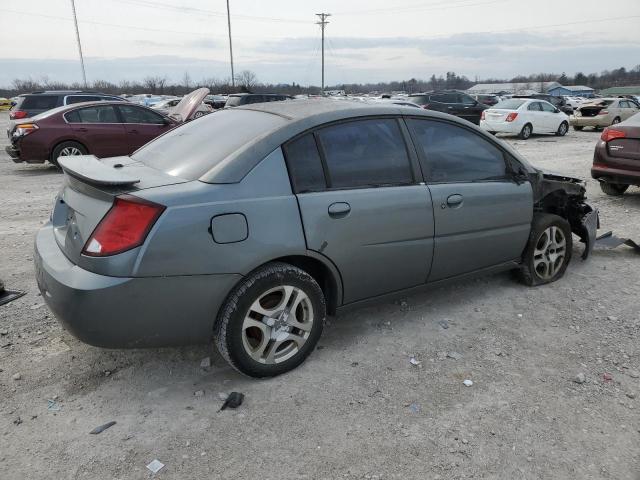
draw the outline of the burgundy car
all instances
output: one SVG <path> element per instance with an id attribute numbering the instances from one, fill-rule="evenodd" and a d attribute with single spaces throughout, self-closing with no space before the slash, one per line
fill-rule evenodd
<path id="1" fill-rule="evenodd" d="M 198 106 L 209 91 L 205 89 L 199 89 L 184 97 L 175 109 L 176 113 L 169 118 L 141 105 L 125 102 L 109 102 L 105 101 L 81 103 L 53 109 L 29 119 L 25 119 L 15 123 L 9 128 L 8 133 L 11 143 L 6 150 L 14 162 L 41 163 L 48 161 L 55 165 L 59 156 L 92 154 L 99 158 L 128 155 L 158 136 L 168 131 L 184 121 L 190 120 Z"/>
<path id="2" fill-rule="evenodd" d="M 603 192 L 609 195 L 622 195 L 630 185 L 640 185 L 640 112 L 623 122 L 605 128 L 595 148 L 593 163 L 591 173 L 593 178 L 599 180 Z"/>

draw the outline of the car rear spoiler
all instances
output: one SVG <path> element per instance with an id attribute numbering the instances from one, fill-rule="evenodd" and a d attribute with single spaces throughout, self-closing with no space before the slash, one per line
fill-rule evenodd
<path id="1" fill-rule="evenodd" d="M 93 155 L 80 155 L 78 156 L 65 156 L 59 157 L 58 162 L 64 172 L 85 182 L 98 185 L 107 185 L 111 186 L 126 185 L 132 185 L 140 182 L 140 178 L 137 178 L 121 170 L 124 165 L 117 163 L 112 166 L 103 162 Z"/>

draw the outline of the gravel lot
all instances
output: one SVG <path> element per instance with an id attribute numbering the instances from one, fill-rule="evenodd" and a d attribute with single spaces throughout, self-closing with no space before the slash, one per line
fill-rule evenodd
<path id="1" fill-rule="evenodd" d="M 54 167 L 13 164 L 4 152 L 7 113 L 0 115 L 0 192 L 0 275 L 10 288 L 26 290 L 28 294 L 0 309 L 0 477 L 8 479 L 123 479 L 152 477 L 145 466 L 155 458 L 166 465 L 155 478 L 366 479 L 640 479 L 640 259 L 627 248 L 597 252 L 585 263 L 579 258 L 580 243 L 564 279 L 547 287 L 527 288 L 514 282 L 509 274 L 499 274 L 331 318 L 317 351 L 297 370 L 274 379 L 260 381 L 241 377 L 207 346 L 172 349 L 113 351 L 86 346 L 65 333 L 43 303 L 33 275 L 32 244 L 34 233 L 47 218 L 63 176 Z M 545 136 L 523 141 L 506 138 L 535 165 L 587 179 L 597 132 L 571 132 L 564 138 Z M 588 180 L 589 201 L 600 208 L 603 228 L 640 240 L 640 189 L 632 188 L 623 198 L 605 197 L 595 181 Z M 239 409 L 220 412 L 221 396 L 232 391 L 244 392 L 246 401 Z M 98 436 L 87 433 L 95 427 L 112 420 L 118 423 Z M 211 368 L 201 369 L 200 360 L 211 355 Z M 573 382 L 580 372 L 587 378 L 584 384 Z M 422 363 L 416 367 L 409 362 L 411 355 Z M 464 379 L 473 379 L 473 387 L 464 387 Z"/>

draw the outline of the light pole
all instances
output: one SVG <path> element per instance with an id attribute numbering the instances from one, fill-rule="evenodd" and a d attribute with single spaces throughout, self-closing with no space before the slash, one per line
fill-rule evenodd
<path id="1" fill-rule="evenodd" d="M 322 42 L 322 72 L 321 77 L 322 75 L 321 86 L 321 94 L 324 95 L 325 77 L 324 43 L 325 37 L 325 27 L 329 22 L 325 19 L 332 15 L 329 13 L 321 13 L 316 14 L 321 20 L 315 24 L 319 24 L 321 28 Z"/>
<path id="2" fill-rule="evenodd" d="M 79 54 L 81 65 L 83 79 L 83 83 L 85 90 L 87 87 L 87 83 L 86 74 L 81 43 L 78 25 L 76 12 L 75 5 L 75 1 L 71 0 L 71 3 L 75 28 L 77 42 Z"/>
<path id="3" fill-rule="evenodd" d="M 231 76 L 232 87 L 235 87 L 235 80 L 234 71 L 233 56 L 232 41 L 231 28 L 230 11 L 229 0 L 226 1 L 227 6 L 228 22 L 229 45 L 230 53 Z"/>

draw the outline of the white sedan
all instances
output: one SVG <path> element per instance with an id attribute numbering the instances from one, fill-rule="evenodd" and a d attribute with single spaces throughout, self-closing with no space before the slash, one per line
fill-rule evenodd
<path id="1" fill-rule="evenodd" d="M 552 133 L 563 137 L 569 129 L 569 117 L 546 101 L 535 99 L 512 98 L 501 102 L 488 109 L 483 111 L 480 122 L 480 127 L 492 133 L 508 133 L 516 135 L 523 139 L 528 139 L 532 133 Z"/>

